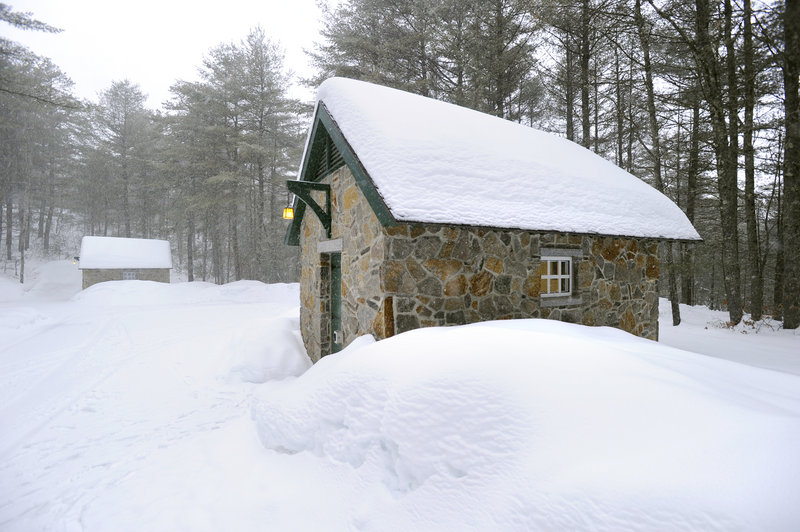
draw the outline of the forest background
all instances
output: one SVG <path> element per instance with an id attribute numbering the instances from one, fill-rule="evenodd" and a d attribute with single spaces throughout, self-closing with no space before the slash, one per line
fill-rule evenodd
<path id="1" fill-rule="evenodd" d="M 673 302 L 673 324 L 679 321 L 677 302 L 727 309 L 732 323 L 769 314 L 784 320 L 784 328 L 798 328 L 800 318 L 800 0 L 770 2 L 699 0 L 689 3 L 670 0 L 345 0 L 323 8 L 323 31 L 310 53 L 316 74 L 301 82 L 313 88 L 332 74 L 361 79 L 440 99 L 562 135 L 600 154 L 664 192 L 680 206 L 704 238 L 703 244 L 663 243 L 661 292 Z M 312 106 L 288 96 L 294 80 L 284 62 L 281 46 L 257 26 L 239 42 L 221 44 L 206 52 L 197 81 L 175 80 L 163 111 L 148 109 L 136 80 L 116 80 L 94 102 L 75 98 L 69 77 L 50 60 L 0 36 L 0 250 L 5 269 L 12 268 L 24 283 L 26 252 L 60 256 L 74 254 L 74 234 L 168 239 L 172 242 L 176 268 L 188 278 L 223 283 L 240 279 L 288 282 L 298 279 L 298 251 L 282 244 L 286 226 L 280 212 L 288 200 L 285 181 L 296 176 Z M 32 31 L 58 32 L 56 28 L 0 2 L 0 22 Z"/>

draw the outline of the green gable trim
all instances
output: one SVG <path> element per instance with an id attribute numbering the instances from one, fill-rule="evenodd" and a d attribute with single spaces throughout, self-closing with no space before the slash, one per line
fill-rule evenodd
<path id="1" fill-rule="evenodd" d="M 348 143 L 338 126 L 328 112 L 324 103 L 320 102 L 318 110 L 318 119 L 323 125 L 354 177 L 361 190 L 381 224 L 385 227 L 396 225 L 397 222 L 386 205 L 357 156 Z"/>
<path id="2" fill-rule="evenodd" d="M 346 164 L 353 175 L 359 187 L 383 227 L 395 226 L 397 222 L 386 205 L 360 161 L 323 103 L 319 101 L 306 152 L 302 164 L 302 171 L 298 180 L 308 182 L 317 182 L 342 166 Z M 294 218 L 287 231 L 284 244 L 298 246 L 300 237 L 300 228 L 307 204 L 296 197 L 294 203 Z"/>

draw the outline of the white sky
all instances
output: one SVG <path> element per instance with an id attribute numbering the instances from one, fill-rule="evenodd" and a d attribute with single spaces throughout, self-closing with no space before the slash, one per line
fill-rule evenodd
<path id="1" fill-rule="evenodd" d="M 0 23 L 2 35 L 28 47 L 41 56 L 48 57 L 75 82 L 74 92 L 76 96 L 96 101 L 98 93 L 109 87 L 112 81 L 126 79 L 138 84 L 148 97 L 148 105 L 156 109 L 169 98 L 169 87 L 178 79 L 195 80 L 197 68 L 208 51 L 221 43 L 240 42 L 254 26 L 261 25 L 269 37 L 282 45 L 285 51 L 285 65 L 302 78 L 311 74 L 311 67 L 303 49 L 311 50 L 318 34 L 320 12 L 314 0 L 226 0 L 222 2 L 205 0 L 5 0 L 16 11 L 33 12 L 34 18 L 65 30 L 58 34 L 16 30 L 5 23 Z M 312 91 L 304 87 L 294 87 L 292 95 L 308 100 L 313 97 Z"/>

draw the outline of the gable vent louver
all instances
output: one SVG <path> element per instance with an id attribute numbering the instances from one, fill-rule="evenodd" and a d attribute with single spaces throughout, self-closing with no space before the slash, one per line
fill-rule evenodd
<path id="1" fill-rule="evenodd" d="M 327 132 L 323 130 L 317 141 L 319 145 L 314 147 L 314 151 L 315 159 L 314 163 L 313 180 L 318 181 L 339 168 L 345 164 L 344 159 Z"/>

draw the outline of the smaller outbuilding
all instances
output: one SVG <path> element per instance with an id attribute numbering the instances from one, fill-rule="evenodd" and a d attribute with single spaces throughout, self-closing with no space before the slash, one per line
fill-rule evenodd
<path id="1" fill-rule="evenodd" d="M 83 275 L 82 286 L 83 290 L 97 283 L 115 280 L 145 280 L 169 283 L 172 264 L 170 244 L 165 240 L 110 237 L 86 236 L 82 238 L 79 262 L 79 267 Z"/>

